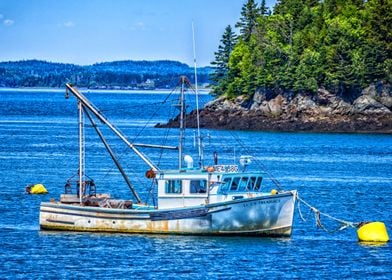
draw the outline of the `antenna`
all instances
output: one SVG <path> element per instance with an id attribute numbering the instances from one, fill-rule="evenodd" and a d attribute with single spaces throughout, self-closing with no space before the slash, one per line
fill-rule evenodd
<path id="1" fill-rule="evenodd" d="M 195 38 L 194 23 L 192 20 L 192 28 L 193 48 L 194 68 L 195 84 L 196 104 L 197 125 L 197 136 L 199 162 L 199 167 L 203 166 L 202 165 L 202 153 L 201 142 L 200 129 L 199 110 L 198 93 L 198 89 L 197 70 L 196 55 Z"/>

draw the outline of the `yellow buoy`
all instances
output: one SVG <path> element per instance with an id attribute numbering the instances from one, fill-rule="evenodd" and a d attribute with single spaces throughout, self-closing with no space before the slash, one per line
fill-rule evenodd
<path id="1" fill-rule="evenodd" d="M 388 242 L 389 238 L 385 224 L 381 222 L 370 222 L 359 226 L 357 233 L 359 241 L 374 242 Z"/>
<path id="2" fill-rule="evenodd" d="M 274 195 L 278 194 L 278 191 L 276 189 L 272 189 L 271 192 L 272 195 Z"/>
<path id="3" fill-rule="evenodd" d="M 26 191 L 30 194 L 44 194 L 48 193 L 47 189 L 45 188 L 43 184 L 33 184 L 35 185 L 31 185 L 26 187 Z"/>

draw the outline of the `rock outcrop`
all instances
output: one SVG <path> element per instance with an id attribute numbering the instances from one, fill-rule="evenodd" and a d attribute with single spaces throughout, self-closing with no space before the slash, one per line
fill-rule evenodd
<path id="1" fill-rule="evenodd" d="M 220 129 L 258 130 L 281 131 L 306 131 L 329 132 L 369 132 L 392 133 L 392 97 L 391 86 L 379 83 L 376 85 L 372 85 L 362 91 L 362 93 L 351 101 L 346 100 L 323 89 L 319 89 L 315 95 L 303 94 L 279 94 L 269 98 L 270 94 L 262 91 L 256 92 L 250 100 L 243 96 L 237 97 L 234 101 L 221 97 L 208 103 L 200 112 L 200 125 L 203 127 Z M 187 126 L 196 126 L 195 116 L 196 112 L 194 111 L 187 116 Z M 170 120 L 168 124 L 156 126 L 178 126 L 178 118 Z"/>

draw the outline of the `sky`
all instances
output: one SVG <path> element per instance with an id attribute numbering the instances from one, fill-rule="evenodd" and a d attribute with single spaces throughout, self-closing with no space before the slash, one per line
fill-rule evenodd
<path id="1" fill-rule="evenodd" d="M 217 49 L 225 28 L 229 24 L 233 27 L 240 17 L 242 7 L 247 0 L 0 0 L 0 61 L 11 61 L 33 59 L 39 59 L 53 62 L 72 63 L 82 65 L 89 65 L 100 62 L 120 60 L 177 60 L 193 66 L 192 21 L 194 26 L 196 58 L 198 66 L 207 66 L 214 60 L 214 53 Z M 276 0 L 266 0 L 267 6 L 272 7 Z"/>

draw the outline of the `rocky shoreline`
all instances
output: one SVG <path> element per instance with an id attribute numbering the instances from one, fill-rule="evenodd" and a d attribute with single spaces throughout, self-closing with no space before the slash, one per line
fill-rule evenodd
<path id="1" fill-rule="evenodd" d="M 319 89 L 317 93 L 312 95 L 304 94 L 298 94 L 294 95 L 285 93 L 276 94 L 271 98 L 269 92 L 257 91 L 250 100 L 241 95 L 234 100 L 221 97 L 208 103 L 200 112 L 200 126 L 205 128 L 239 130 L 249 130 L 301 132 L 344 132 L 367 133 L 392 133 L 392 90 L 389 84 L 378 83 L 365 89 L 357 96 L 352 97 L 351 100 L 346 100 L 323 89 Z M 186 116 L 187 127 L 196 127 L 196 110 Z M 165 124 L 157 124 L 156 127 L 178 127 L 178 116 Z"/>

